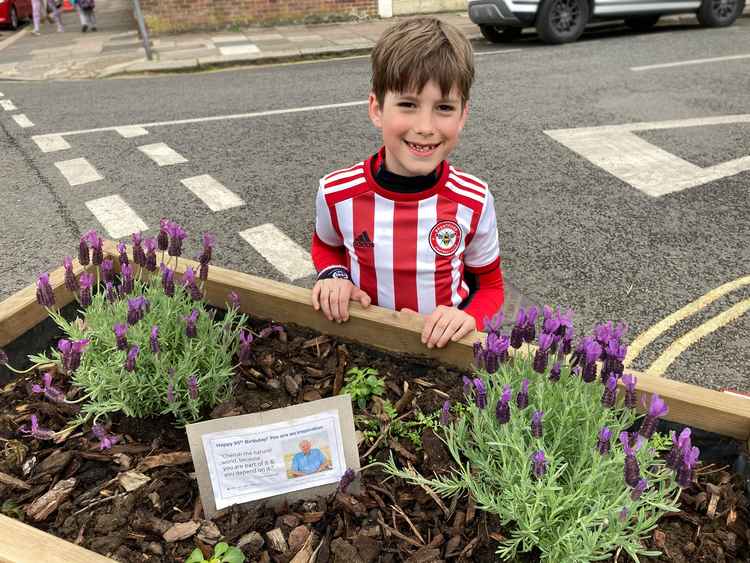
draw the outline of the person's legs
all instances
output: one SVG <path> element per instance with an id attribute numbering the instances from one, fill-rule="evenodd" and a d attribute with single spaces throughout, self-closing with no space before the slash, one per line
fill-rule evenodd
<path id="1" fill-rule="evenodd" d="M 59 9 L 56 7 L 55 0 L 48 0 L 48 4 L 51 10 L 53 18 L 57 26 L 58 33 L 64 31 L 62 23 Z"/>
<path id="2" fill-rule="evenodd" d="M 81 31 L 85 33 L 88 29 L 88 19 L 86 16 L 85 11 L 81 8 L 79 4 L 76 4 L 76 10 L 78 14 L 81 25 Z"/>
<path id="3" fill-rule="evenodd" d="M 88 21 L 92 31 L 97 31 L 95 12 L 93 8 L 87 12 Z"/>
<path id="4" fill-rule="evenodd" d="M 32 0 L 32 9 L 33 29 L 33 33 L 38 35 L 42 8 L 42 0 Z"/>

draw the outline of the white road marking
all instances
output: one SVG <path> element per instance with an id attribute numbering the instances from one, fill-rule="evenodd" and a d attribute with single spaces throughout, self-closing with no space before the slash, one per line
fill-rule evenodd
<path id="1" fill-rule="evenodd" d="M 46 153 L 69 149 L 70 145 L 65 140 L 62 136 L 48 135 L 38 135 L 31 138 L 43 152 Z"/>
<path id="2" fill-rule="evenodd" d="M 170 147 L 164 143 L 156 143 L 147 145 L 139 146 L 138 149 L 145 154 L 159 166 L 164 166 L 178 164 L 188 162 L 185 158 Z"/>
<path id="3" fill-rule="evenodd" d="M 206 174 L 188 178 L 181 180 L 181 183 L 186 186 L 189 190 L 206 204 L 214 212 L 236 207 L 246 204 L 241 198 L 212 177 Z"/>
<path id="4" fill-rule="evenodd" d="M 147 135 L 148 131 L 142 127 L 136 126 L 125 126 L 114 129 L 116 132 L 125 138 L 130 138 Z"/>
<path id="5" fill-rule="evenodd" d="M 656 122 L 645 122 L 620 125 L 572 129 L 550 130 L 545 133 L 578 154 L 637 189 L 653 197 L 658 197 L 750 170 L 750 155 L 703 168 L 691 163 L 642 139 L 633 133 L 640 131 L 705 126 L 733 123 L 750 123 L 750 114 L 737 115 Z"/>
<path id="6" fill-rule="evenodd" d="M 135 232 L 147 231 L 148 227 L 145 223 L 119 195 L 112 195 L 88 201 L 86 205 L 107 232 L 111 238 L 116 239 L 130 235 Z"/>
<path id="7" fill-rule="evenodd" d="M 91 164 L 84 158 L 77 158 L 71 160 L 63 161 L 54 163 L 66 179 L 71 186 L 79 185 L 104 179 Z"/>
<path id="8" fill-rule="evenodd" d="M 631 67 L 630 70 L 636 72 L 648 70 L 676 67 L 709 63 L 745 59 L 750 58 L 750 54 L 742 54 L 740 55 L 736 55 L 710 58 L 698 59 L 666 63 L 641 66 Z"/>
<path id="9" fill-rule="evenodd" d="M 256 45 L 252 44 L 248 44 L 244 45 L 235 45 L 219 46 L 219 50 L 222 55 L 238 55 L 259 53 L 260 49 Z"/>
<path id="10" fill-rule="evenodd" d="M 523 49 L 508 49 L 506 50 L 499 50 L 487 51 L 475 52 L 474 55 L 477 56 L 504 54 L 510 53 L 517 52 L 521 51 Z"/>
<path id="11" fill-rule="evenodd" d="M 0 97 L 4 97 L 4 95 L 1 91 L 0 93 Z"/>
<path id="12" fill-rule="evenodd" d="M 310 254 L 272 224 L 264 224 L 238 233 L 274 267 L 292 281 L 315 274 Z"/>
<path id="13" fill-rule="evenodd" d="M 6 111 L 12 111 L 17 109 L 17 108 L 12 101 L 12 100 L 7 99 L 5 100 L 0 100 L 0 107 L 1 107 Z"/>
<path id="14" fill-rule="evenodd" d="M 25 128 L 33 127 L 35 125 L 30 120 L 25 114 L 21 113 L 22 114 L 15 114 L 11 116 L 16 122 L 20 127 Z"/>
<path id="15" fill-rule="evenodd" d="M 111 131 L 116 131 L 124 127 L 136 127 L 147 129 L 163 126 L 210 122 L 215 121 L 246 119 L 250 118 L 289 114 L 322 110 L 350 107 L 361 105 L 366 105 L 368 100 L 360 101 L 285 109 L 226 115 L 158 122 L 143 123 L 139 124 L 112 126 L 80 130 L 74 130 L 47 134 L 43 136 L 68 136 Z"/>

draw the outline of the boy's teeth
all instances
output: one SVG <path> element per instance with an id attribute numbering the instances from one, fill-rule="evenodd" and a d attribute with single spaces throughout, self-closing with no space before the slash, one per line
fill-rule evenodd
<path id="1" fill-rule="evenodd" d="M 428 151 L 433 149 L 438 145 L 419 145 L 412 143 L 406 143 L 413 148 L 418 151 Z"/>

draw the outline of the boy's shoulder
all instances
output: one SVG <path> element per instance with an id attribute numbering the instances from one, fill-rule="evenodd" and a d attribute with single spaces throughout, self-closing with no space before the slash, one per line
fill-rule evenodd
<path id="1" fill-rule="evenodd" d="M 457 202 L 472 208 L 476 211 L 480 212 L 486 207 L 486 203 L 492 200 L 492 194 L 487 182 L 455 166 L 448 163 L 448 172 L 446 180 L 444 193 Z"/>
<path id="2" fill-rule="evenodd" d="M 354 196 L 363 190 L 367 190 L 367 185 L 366 166 L 370 159 L 367 159 L 345 168 L 341 168 L 333 171 L 323 176 L 320 180 L 320 190 L 329 206 L 341 201 Z"/>

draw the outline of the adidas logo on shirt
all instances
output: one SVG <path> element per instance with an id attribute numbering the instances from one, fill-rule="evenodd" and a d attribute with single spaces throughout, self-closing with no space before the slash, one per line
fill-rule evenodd
<path id="1" fill-rule="evenodd" d="M 367 231 L 364 231 L 354 238 L 353 245 L 356 248 L 373 248 L 374 244 L 368 235 Z"/>

